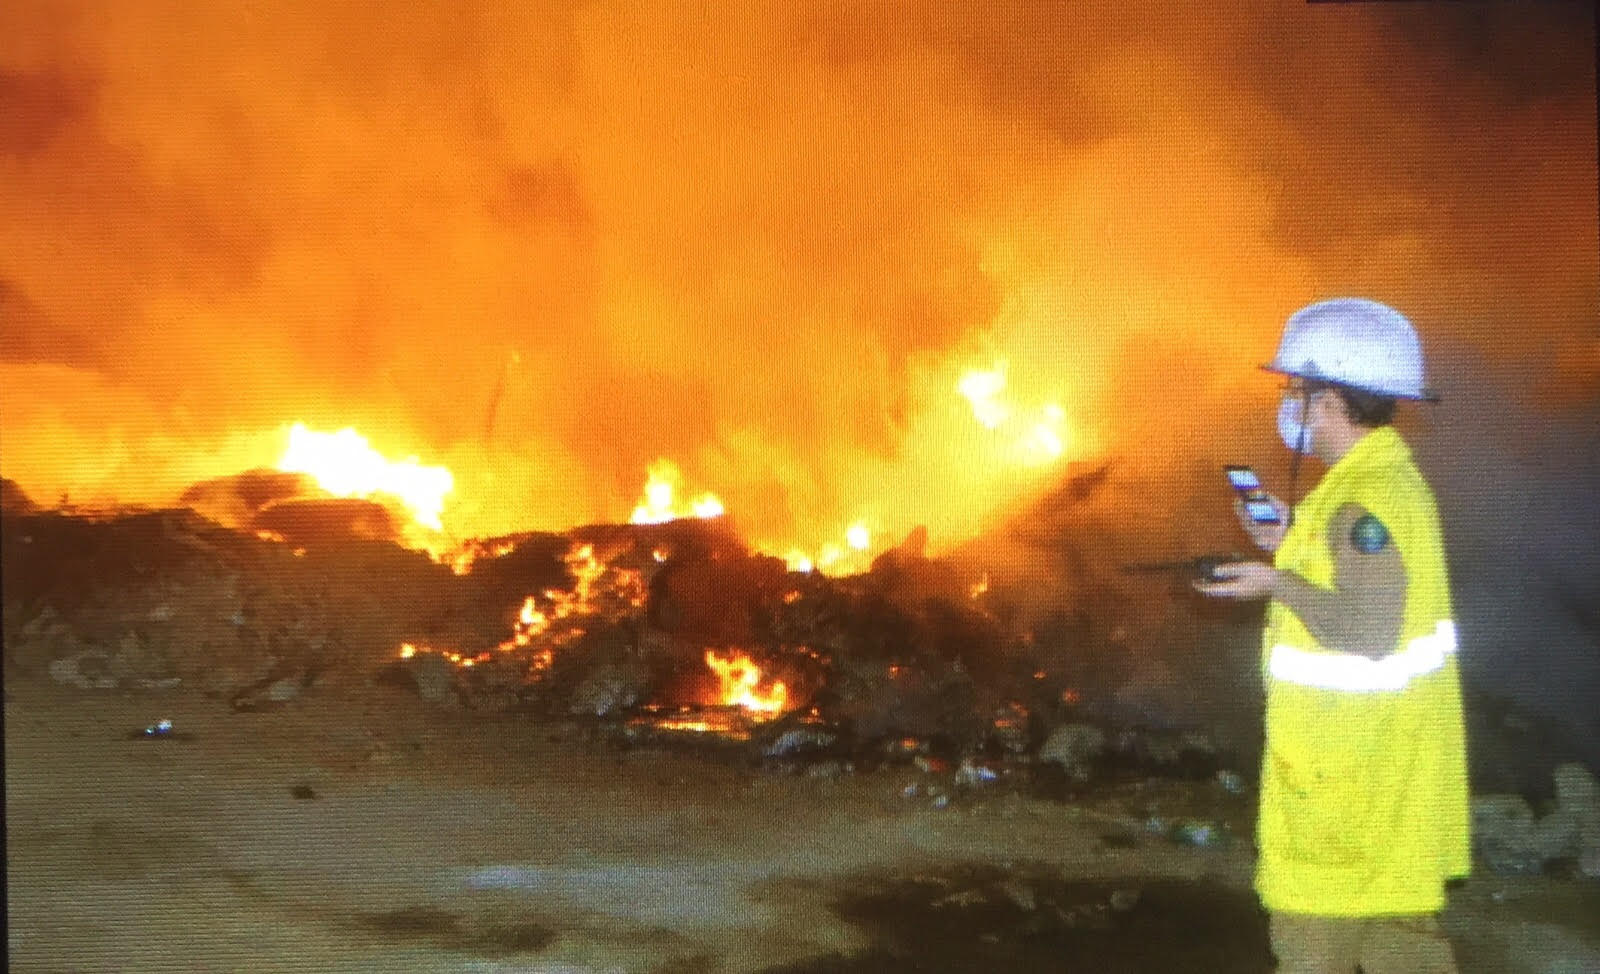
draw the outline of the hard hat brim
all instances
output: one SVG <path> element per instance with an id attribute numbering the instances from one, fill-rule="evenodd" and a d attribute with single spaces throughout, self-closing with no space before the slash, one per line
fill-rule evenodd
<path id="1" fill-rule="evenodd" d="M 1286 369 L 1269 363 L 1260 366 L 1261 370 L 1275 374 L 1306 379 L 1328 385 L 1345 387 L 1392 399 L 1436 403 L 1440 402 L 1440 398 L 1434 390 L 1424 387 L 1419 394 L 1406 394 L 1367 388 L 1346 382 L 1332 380 L 1322 375 Z"/>

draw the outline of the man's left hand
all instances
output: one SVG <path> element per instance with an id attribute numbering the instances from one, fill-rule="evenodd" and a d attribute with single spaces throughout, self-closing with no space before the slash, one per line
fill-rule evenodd
<path id="1" fill-rule="evenodd" d="M 1197 581 L 1193 583 L 1195 589 L 1208 596 L 1241 599 L 1261 598 L 1272 595 L 1279 576 L 1278 571 L 1267 563 L 1254 561 L 1223 563 L 1214 569 L 1214 575 L 1225 580 L 1216 582 Z"/>

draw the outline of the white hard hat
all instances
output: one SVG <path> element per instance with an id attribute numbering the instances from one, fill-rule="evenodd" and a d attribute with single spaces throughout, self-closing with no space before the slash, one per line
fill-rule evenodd
<path id="1" fill-rule="evenodd" d="M 1424 387 L 1422 353 L 1414 327 L 1399 311 L 1378 302 L 1357 298 L 1341 298 L 1318 302 L 1301 309 L 1287 320 L 1276 358 L 1263 368 L 1279 373 L 1343 385 L 1392 398 L 1421 399 L 1436 398 Z"/>

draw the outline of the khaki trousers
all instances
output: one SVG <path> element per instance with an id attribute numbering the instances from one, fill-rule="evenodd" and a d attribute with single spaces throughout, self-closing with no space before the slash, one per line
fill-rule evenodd
<path id="1" fill-rule="evenodd" d="M 1360 918 L 1325 917 L 1273 912 L 1270 917 L 1270 936 L 1279 974 L 1354 974 L 1358 964 L 1363 974 L 1458 974 L 1449 942 L 1433 914 Z"/>

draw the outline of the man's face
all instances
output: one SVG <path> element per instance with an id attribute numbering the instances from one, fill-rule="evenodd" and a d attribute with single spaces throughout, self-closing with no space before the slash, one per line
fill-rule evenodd
<path id="1" fill-rule="evenodd" d="M 1305 428 L 1307 441 L 1311 444 L 1314 452 L 1317 443 L 1316 433 L 1331 400 L 1337 402 L 1337 397 L 1332 395 L 1332 389 L 1292 376 L 1284 387 L 1282 396 L 1283 408 L 1289 409 Z"/>
<path id="2" fill-rule="evenodd" d="M 1344 401 L 1335 389 L 1323 384 L 1292 378 L 1284 387 L 1283 402 L 1290 403 L 1304 426 L 1310 446 L 1308 452 L 1328 462 L 1337 458 L 1326 453 L 1332 441 L 1329 434 L 1343 429 L 1350 420 Z"/>

